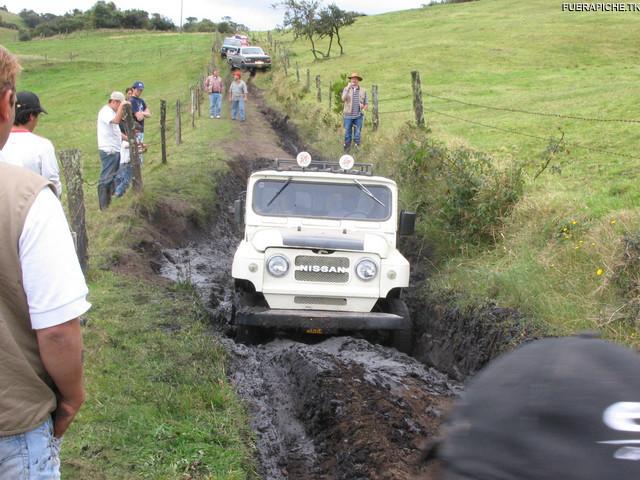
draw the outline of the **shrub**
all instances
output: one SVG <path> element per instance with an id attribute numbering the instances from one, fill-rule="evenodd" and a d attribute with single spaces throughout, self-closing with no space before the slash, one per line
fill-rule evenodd
<path id="1" fill-rule="evenodd" d="M 30 33 L 29 30 L 21 29 L 19 32 L 18 36 L 18 40 L 21 41 L 30 41 L 32 38 Z"/>
<path id="2" fill-rule="evenodd" d="M 428 137 L 428 133 L 408 127 L 401 133 L 402 157 L 395 171 L 396 178 L 406 193 L 409 204 L 434 228 L 442 229 L 454 244 L 472 244 L 495 243 L 504 220 L 521 196 L 524 182 L 522 165 L 516 163 L 500 169 L 490 155 L 464 147 L 450 148 L 441 143 Z"/>

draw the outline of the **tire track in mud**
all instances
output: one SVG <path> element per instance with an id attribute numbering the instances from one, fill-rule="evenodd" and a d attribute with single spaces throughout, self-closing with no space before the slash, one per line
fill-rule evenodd
<path id="1" fill-rule="evenodd" d="M 235 343 L 232 339 L 222 336 L 222 341 L 230 356 L 229 376 L 250 411 L 255 434 L 259 476 L 265 480 L 296 479 L 414 479 L 421 444 L 436 435 L 442 416 L 461 387 L 445 375 L 395 350 L 352 337 L 338 337 L 302 342 L 289 338 L 278 338 L 262 345 L 248 346 Z M 233 288 L 230 272 L 232 259 L 240 234 L 228 208 L 243 191 L 250 171 L 265 162 L 260 152 L 275 156 L 294 156 L 301 142 L 286 119 L 262 104 L 258 92 L 252 88 L 254 103 L 249 105 L 247 122 L 238 128 L 261 132 L 255 139 L 260 145 L 248 145 L 247 136 L 243 136 L 241 146 L 236 143 L 228 150 L 237 156 L 229 165 L 231 171 L 218 181 L 219 202 L 209 235 L 201 238 L 185 249 L 165 250 L 161 274 L 173 279 L 193 282 L 211 311 L 218 330 L 224 334 L 230 318 Z M 288 140 L 280 145 L 271 125 L 277 125 L 279 136 Z"/>

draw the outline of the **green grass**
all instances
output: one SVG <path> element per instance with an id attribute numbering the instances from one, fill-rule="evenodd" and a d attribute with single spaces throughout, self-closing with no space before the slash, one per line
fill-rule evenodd
<path id="1" fill-rule="evenodd" d="M 226 379 L 226 358 L 194 293 L 188 288 L 166 286 L 111 271 L 141 271 L 137 263 L 145 259 L 135 250 L 140 243 L 155 241 L 162 234 L 166 243 L 173 243 L 172 231 L 157 231 L 150 224 L 160 210 L 203 226 L 216 206 L 215 186 L 217 176 L 226 169 L 225 157 L 218 144 L 232 133 L 230 120 L 211 122 L 205 113 L 192 129 L 189 108 L 189 89 L 204 72 L 210 60 L 212 36 L 204 34 L 168 34 L 102 31 L 76 33 L 66 37 L 17 43 L 7 40 L 3 45 L 18 56 L 24 69 L 17 88 L 37 92 L 48 115 L 43 115 L 35 132 L 51 139 L 58 150 L 78 148 L 82 156 L 90 257 L 90 300 L 93 305 L 85 328 L 87 400 L 65 439 L 62 455 L 64 477 L 78 479 L 144 478 L 155 479 L 244 479 L 253 477 L 252 443 L 246 412 Z M 150 145 L 143 166 L 144 193 L 137 195 L 130 191 L 123 199 L 115 199 L 108 211 L 98 211 L 96 189 L 100 166 L 96 142 L 96 117 L 112 90 L 122 91 L 136 80 L 145 81 L 144 97 L 154 115 L 146 121 L 145 142 Z M 168 102 L 167 116 L 168 164 L 161 164 L 159 120 L 161 98 Z M 175 100 L 182 100 L 182 145 L 175 146 Z"/>
<path id="2" fill-rule="evenodd" d="M 288 84 L 277 71 L 272 83 L 262 82 L 283 98 L 287 89 L 297 89 L 294 66 L 299 65 L 303 85 L 307 67 L 311 72 L 311 93 L 288 112 L 318 147 L 339 156 L 342 134 L 339 121 L 311 122 L 311 118 L 325 118 L 327 85 L 342 74 L 357 70 L 364 78 L 363 85 L 370 91 L 371 84 L 379 85 L 381 121 L 377 134 L 367 127 L 363 134 L 365 146 L 359 157 L 383 166 L 388 159 L 400 159 L 396 136 L 405 122 L 413 120 L 410 71 L 420 71 L 423 93 L 494 107 L 594 118 L 640 119 L 640 105 L 636 85 L 640 69 L 633 35 L 640 21 L 636 13 L 562 13 L 560 3 L 547 1 L 483 0 L 475 2 L 444 5 L 360 18 L 342 34 L 346 55 L 315 62 L 304 41 L 292 42 L 291 36 L 274 36 L 291 51 Z M 443 288 L 455 288 L 476 299 L 494 298 L 502 305 L 516 307 L 554 333 L 569 333 L 586 328 L 603 329 L 607 336 L 639 346 L 638 325 L 632 306 L 637 299 L 615 286 L 624 248 L 623 238 L 634 235 L 640 225 L 640 190 L 636 188 L 637 146 L 640 135 L 638 124 L 619 122 L 592 122 L 481 108 L 424 96 L 425 116 L 433 135 L 453 145 L 466 145 L 492 154 L 498 163 L 528 162 L 526 193 L 500 233 L 502 238 L 495 247 L 442 252 L 432 283 Z M 541 157 L 551 137 L 559 138 L 563 131 L 567 148 L 536 181 L 532 180 L 542 164 Z M 582 225 L 579 234 L 566 239 L 557 233 L 574 218 Z M 315 103 L 315 75 L 321 75 L 324 96 L 322 105 Z M 486 124 L 502 130 L 487 128 L 464 120 Z M 465 119 L 455 119 L 429 110 Z"/>

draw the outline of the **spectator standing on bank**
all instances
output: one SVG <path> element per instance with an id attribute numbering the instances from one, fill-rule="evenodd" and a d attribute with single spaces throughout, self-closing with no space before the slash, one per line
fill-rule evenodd
<path id="1" fill-rule="evenodd" d="M 209 93 L 210 107 L 210 118 L 220 118 L 221 110 L 222 96 L 224 93 L 224 86 L 222 78 L 220 77 L 217 68 L 205 80 L 204 88 Z"/>
<path id="2" fill-rule="evenodd" d="M 113 91 L 107 104 L 101 108 L 98 114 L 97 125 L 97 136 L 99 153 L 102 166 L 101 174 L 98 185 L 98 192 L 99 206 L 102 211 L 109 206 L 113 192 L 115 187 L 114 180 L 119 167 L 122 136 L 119 126 L 123 116 L 123 106 L 128 103 L 121 92 Z"/>
<path id="3" fill-rule="evenodd" d="M 364 119 L 364 113 L 368 107 L 367 91 L 359 85 L 363 78 L 354 72 L 348 77 L 350 82 L 343 90 L 341 98 L 343 102 L 343 120 L 345 132 L 344 145 L 344 152 L 350 151 L 352 140 L 355 144 L 356 148 L 359 148 L 361 141 L 361 132 Z"/>
<path id="4" fill-rule="evenodd" d="M 240 71 L 234 71 L 234 79 L 231 83 L 229 90 L 229 99 L 231 103 L 231 119 L 234 120 L 238 119 L 243 122 L 246 120 L 245 109 L 245 102 L 247 99 L 248 92 L 246 84 L 242 79 Z"/>
<path id="5" fill-rule="evenodd" d="M 82 360 L 82 338 L 79 317 L 91 307 L 86 300 L 87 288 L 61 204 L 54 194 L 49 181 L 27 169 L 0 162 L 0 276 L 0 440 L 0 479 L 60 479 L 60 449 L 63 436 L 85 399 Z M 0 45 L 0 148 L 4 148 L 14 120 L 15 84 L 20 67 L 15 57 Z"/>
<path id="6" fill-rule="evenodd" d="M 144 120 L 152 115 L 145 101 L 140 97 L 144 89 L 144 84 L 140 81 L 136 81 L 132 86 L 133 91 L 131 96 L 129 99 L 134 117 L 139 125 L 139 132 L 137 135 L 138 142 L 143 144 L 144 138 Z"/>
<path id="7" fill-rule="evenodd" d="M 47 139 L 33 133 L 38 124 L 41 113 L 48 113 L 41 106 L 38 96 L 30 91 L 17 92 L 14 124 L 6 144 L 3 148 L 5 159 L 8 163 L 27 168 L 42 176 L 53 183 L 56 190 L 56 195 L 60 198 L 62 191 L 58 162 L 53 144 Z"/>

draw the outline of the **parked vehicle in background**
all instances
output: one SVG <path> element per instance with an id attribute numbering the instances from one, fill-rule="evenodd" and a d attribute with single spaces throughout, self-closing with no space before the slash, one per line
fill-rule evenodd
<path id="1" fill-rule="evenodd" d="M 242 45 L 242 43 L 240 39 L 233 37 L 229 37 L 224 39 L 221 49 L 220 53 L 222 58 L 226 58 L 230 53 L 235 53 L 239 50 Z"/>
<path id="2" fill-rule="evenodd" d="M 227 56 L 231 68 L 239 68 L 245 70 L 267 70 L 271 68 L 271 57 L 263 51 L 261 47 L 255 46 L 251 46 L 249 47 L 241 47 L 237 53 L 233 53 L 229 52 Z"/>
<path id="3" fill-rule="evenodd" d="M 235 283 L 233 323 L 238 341 L 251 342 L 259 340 L 264 330 L 295 330 L 312 334 L 338 333 L 367 330 L 387 331 L 393 347 L 408 354 L 412 348 L 412 324 L 407 306 L 402 299 L 402 289 L 409 285 L 409 261 L 396 249 L 398 235 L 413 234 L 415 213 L 398 211 L 398 190 L 395 182 L 389 178 L 373 176 L 371 164 L 355 164 L 352 156 L 346 155 L 337 162 L 312 162 L 309 153 L 301 152 L 296 161 L 278 160 L 272 169 L 254 172 L 249 179 L 245 197 L 235 202 L 236 222 L 245 228 L 242 240 L 234 256 L 232 273 Z"/>
<path id="4" fill-rule="evenodd" d="M 244 35 L 236 34 L 237 35 L 233 36 L 241 41 L 241 46 L 248 46 L 250 45 L 249 41 L 248 36 Z"/>

